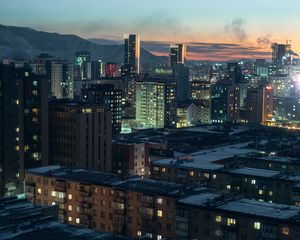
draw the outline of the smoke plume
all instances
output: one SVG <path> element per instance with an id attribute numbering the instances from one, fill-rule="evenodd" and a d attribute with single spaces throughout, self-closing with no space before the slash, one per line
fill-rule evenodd
<path id="1" fill-rule="evenodd" d="M 241 42 L 245 41 L 247 38 L 247 34 L 245 30 L 244 29 L 244 20 L 240 18 L 236 18 L 226 24 L 224 28 L 227 33 L 229 33 L 233 34 L 235 38 L 236 38 Z"/>

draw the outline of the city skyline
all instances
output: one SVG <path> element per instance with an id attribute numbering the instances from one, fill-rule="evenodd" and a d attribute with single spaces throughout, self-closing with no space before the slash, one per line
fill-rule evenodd
<path id="1" fill-rule="evenodd" d="M 117 9 L 113 3 L 91 0 L 79 3 L 74 6 L 70 0 L 48 3 L 30 0 L 25 4 L 19 0 L 0 2 L 1 15 L 0 24 L 30 27 L 38 30 L 78 35 L 84 38 L 103 38 L 111 40 L 120 40 L 124 33 L 135 33 L 140 35 L 142 41 L 152 42 L 156 49 L 152 46 L 149 50 L 156 55 L 167 55 L 160 47 L 175 42 L 189 43 L 187 58 L 191 60 L 218 60 L 211 53 L 218 55 L 218 59 L 223 60 L 246 58 L 269 58 L 270 46 L 272 42 L 284 42 L 291 39 L 294 52 L 300 52 L 300 45 L 297 41 L 299 34 L 295 32 L 297 22 L 300 18 L 297 14 L 300 3 L 292 0 L 288 4 L 266 0 L 262 2 L 255 0 L 250 3 L 242 3 L 236 0 L 224 1 L 218 1 L 214 0 L 209 2 L 189 0 L 183 4 L 179 0 L 159 2 L 155 0 L 150 3 L 143 2 L 143 4 L 135 0 L 125 1 L 119 1 Z M 289 13 L 289 18 L 281 18 L 281 13 Z"/>

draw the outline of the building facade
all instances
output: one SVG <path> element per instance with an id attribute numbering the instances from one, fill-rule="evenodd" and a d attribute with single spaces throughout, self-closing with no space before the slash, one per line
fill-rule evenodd
<path id="1" fill-rule="evenodd" d="M 111 151 L 112 132 L 111 125 L 111 113 L 104 110 L 103 107 L 89 104 L 69 103 L 57 101 L 50 104 L 50 118 L 49 123 L 51 131 L 50 132 L 50 162 L 53 164 L 59 164 L 63 166 L 82 166 L 91 169 L 112 172 Z"/>

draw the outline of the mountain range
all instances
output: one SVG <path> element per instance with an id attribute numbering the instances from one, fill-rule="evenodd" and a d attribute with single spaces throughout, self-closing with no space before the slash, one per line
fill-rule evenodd
<path id="1" fill-rule="evenodd" d="M 38 31 L 31 28 L 0 25 L 0 59 L 18 57 L 26 59 L 31 59 L 40 54 L 41 53 L 47 53 L 55 57 L 63 59 L 72 60 L 74 59 L 74 55 L 76 51 L 89 51 L 93 60 L 101 59 L 105 62 L 112 62 L 121 63 L 123 62 L 124 48 L 120 42 L 113 43 L 107 42 L 103 44 L 99 41 L 94 41 L 81 38 L 75 35 L 67 34 L 62 34 Z M 154 63 L 164 63 L 168 61 L 166 57 L 157 56 L 142 48 L 141 48 L 141 64 Z"/>

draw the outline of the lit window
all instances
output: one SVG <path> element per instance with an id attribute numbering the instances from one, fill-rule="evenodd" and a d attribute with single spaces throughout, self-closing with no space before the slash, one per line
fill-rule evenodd
<path id="1" fill-rule="evenodd" d="M 56 197 L 56 191 L 52 191 L 51 194 L 52 197 Z"/>
<path id="2" fill-rule="evenodd" d="M 214 179 L 218 178 L 217 177 L 214 173 L 213 178 Z"/>
<path id="3" fill-rule="evenodd" d="M 68 205 L 68 210 L 71 211 L 72 211 L 72 205 Z"/>
<path id="4" fill-rule="evenodd" d="M 231 218 L 227 218 L 227 226 L 231 226 L 236 225 L 236 219 Z"/>
<path id="5" fill-rule="evenodd" d="M 68 218 L 69 223 L 70 222 L 72 222 L 72 217 L 70 215 Z"/>
<path id="6" fill-rule="evenodd" d="M 51 204 L 52 206 L 56 205 L 56 202 L 52 202 Z"/>
<path id="7" fill-rule="evenodd" d="M 72 198 L 72 194 L 68 194 L 68 199 L 71 200 Z"/>
<path id="8" fill-rule="evenodd" d="M 190 176 L 194 176 L 194 171 L 190 171 Z"/>
<path id="9" fill-rule="evenodd" d="M 260 230 L 261 226 L 261 223 L 259 222 L 254 222 L 254 229 L 259 230 Z"/>
<path id="10" fill-rule="evenodd" d="M 142 236 L 142 232 L 141 231 L 137 231 L 137 236 Z"/>
<path id="11" fill-rule="evenodd" d="M 42 192 L 41 188 L 38 188 L 37 190 L 38 194 L 41 194 Z"/>
<path id="12" fill-rule="evenodd" d="M 78 225 L 80 222 L 80 218 L 76 218 L 75 220 Z"/>
<path id="13" fill-rule="evenodd" d="M 80 211 L 80 207 L 78 206 L 77 205 L 75 211 L 79 213 Z"/>
<path id="14" fill-rule="evenodd" d="M 162 210 L 158 210 L 157 213 L 158 218 L 159 217 L 163 217 L 163 211 Z"/>
<path id="15" fill-rule="evenodd" d="M 271 191 L 269 191 L 269 196 L 273 196 L 273 192 Z"/>
<path id="16" fill-rule="evenodd" d="M 166 168 L 162 168 L 161 170 L 162 172 L 166 172 Z"/>
<path id="17" fill-rule="evenodd" d="M 251 184 L 255 185 L 256 184 L 256 180 L 254 179 L 252 179 L 251 182 Z"/>
<path id="18" fill-rule="evenodd" d="M 162 240 L 162 236 L 161 235 L 157 235 L 157 240 Z"/>
<path id="19" fill-rule="evenodd" d="M 20 148 L 17 144 L 15 147 L 16 152 L 17 151 L 21 150 L 20 149 Z"/>
<path id="20" fill-rule="evenodd" d="M 272 168 L 272 163 L 270 163 L 268 164 L 269 168 Z"/>
<path id="21" fill-rule="evenodd" d="M 262 195 L 263 194 L 263 190 L 259 190 L 259 195 Z"/>
<path id="22" fill-rule="evenodd" d="M 162 198 L 158 198 L 157 201 L 158 204 L 163 204 L 163 199 Z"/>
<path id="23" fill-rule="evenodd" d="M 204 173 L 204 177 L 207 178 L 209 178 L 210 174 L 209 176 L 209 173 Z"/>
<path id="24" fill-rule="evenodd" d="M 289 235 L 289 228 L 287 227 L 283 227 L 282 230 L 282 234 L 287 235 Z"/>
<path id="25" fill-rule="evenodd" d="M 222 221 L 222 217 L 220 216 L 216 216 L 215 221 L 219 223 Z"/>
<path id="26" fill-rule="evenodd" d="M 227 185 L 226 187 L 229 191 L 231 189 L 231 185 Z"/>

